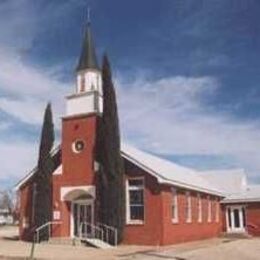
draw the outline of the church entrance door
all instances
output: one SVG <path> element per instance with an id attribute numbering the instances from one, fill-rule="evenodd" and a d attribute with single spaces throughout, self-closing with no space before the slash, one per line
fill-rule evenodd
<path id="1" fill-rule="evenodd" d="M 72 237 L 91 237 L 93 232 L 93 231 L 94 209 L 92 201 L 74 201 L 76 202 L 72 202 L 72 213 L 71 218 L 72 216 L 71 223 L 71 231 Z"/>

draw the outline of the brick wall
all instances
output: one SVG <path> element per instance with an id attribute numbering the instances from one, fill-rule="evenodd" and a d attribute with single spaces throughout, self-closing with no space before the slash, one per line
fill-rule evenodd
<path id="1" fill-rule="evenodd" d="M 20 239 L 25 240 L 31 240 L 33 235 L 32 230 L 33 226 L 32 213 L 32 183 L 28 181 L 27 185 L 22 186 L 20 190 L 19 191 L 19 211 L 20 209 L 19 216 L 19 231 Z"/>
<path id="2" fill-rule="evenodd" d="M 192 219 L 191 223 L 186 223 L 186 215 L 185 211 L 186 205 L 185 189 L 177 189 L 178 199 L 178 223 L 173 223 L 171 214 L 172 194 L 170 186 L 158 184 L 157 180 L 153 177 L 128 161 L 125 161 L 126 170 L 126 178 L 144 176 L 145 180 L 145 219 L 143 225 L 126 225 L 124 236 L 124 243 L 131 244 L 156 245 L 165 245 L 194 240 L 209 238 L 217 236 L 221 233 L 222 227 L 221 209 L 219 209 L 219 220 L 217 223 L 215 216 L 216 204 L 219 204 L 219 198 L 214 196 L 210 196 L 212 203 L 212 217 L 211 222 L 208 222 L 208 208 L 207 204 L 208 194 L 201 194 L 202 204 L 202 222 L 198 224 L 197 196 L 197 192 L 190 191 L 191 196 L 192 214 Z"/>
<path id="3" fill-rule="evenodd" d="M 61 187 L 74 186 L 95 185 L 95 178 L 94 167 L 96 131 L 97 116 L 93 115 L 88 116 L 81 116 L 67 119 L 63 119 L 62 124 L 62 166 L 63 164 L 62 175 L 53 175 L 53 209 L 60 212 L 60 221 L 64 224 L 54 226 L 52 230 L 52 236 L 59 236 L 63 237 L 70 236 L 70 232 L 71 202 L 61 201 L 61 197 L 60 193 Z M 72 145 L 76 140 L 83 140 L 85 144 L 85 147 L 82 152 L 78 153 L 73 152 Z"/>
<path id="4" fill-rule="evenodd" d="M 182 189 L 177 189 L 178 207 L 178 222 L 173 224 L 172 218 L 172 214 L 170 206 L 172 202 L 172 195 L 171 190 L 169 186 L 163 186 L 162 190 L 163 212 L 163 244 L 165 245 L 189 241 L 209 238 L 218 236 L 221 232 L 222 226 L 221 216 L 221 212 L 219 209 L 219 213 L 218 222 L 216 219 L 216 205 L 219 204 L 219 199 L 214 196 L 210 196 L 211 204 L 211 222 L 208 221 L 208 195 L 203 193 L 201 194 L 202 208 L 202 219 L 200 223 L 198 220 L 198 203 L 197 192 L 190 191 L 192 209 L 191 212 L 192 218 L 191 222 L 187 222 L 186 217 L 186 209 L 187 205 L 186 198 L 186 190 Z"/>
<path id="5" fill-rule="evenodd" d="M 134 176 L 138 177 L 143 176 L 144 180 L 145 187 L 144 194 L 145 207 L 144 212 L 144 223 L 135 225 L 131 224 L 126 224 L 124 231 L 124 238 L 123 243 L 128 244 L 154 245 L 161 244 L 161 235 L 162 230 L 161 215 L 161 201 L 160 190 L 156 179 L 138 168 L 134 165 L 126 161 L 125 162 L 126 179 Z"/>
<path id="6" fill-rule="evenodd" d="M 256 236 L 260 236 L 260 202 L 251 202 L 253 203 L 248 203 L 246 207 L 246 219 L 248 231 L 250 234 Z"/>

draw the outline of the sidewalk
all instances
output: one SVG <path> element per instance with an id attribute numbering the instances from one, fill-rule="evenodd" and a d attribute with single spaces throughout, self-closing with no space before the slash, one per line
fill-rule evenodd
<path id="1" fill-rule="evenodd" d="M 84 260 L 88 259 L 101 260 L 112 260 L 116 259 L 127 260 L 154 260 L 171 259 L 175 260 L 179 259 L 192 260 L 238 260 L 259 260 L 260 252 L 260 238 L 248 239 L 230 239 L 216 238 L 207 240 L 185 243 L 171 246 L 163 247 L 135 246 L 118 246 L 117 248 L 109 249 L 97 249 L 90 247 L 65 245 L 41 244 L 36 244 L 35 251 L 35 259 L 57 259 Z M 17 234 L 17 229 L 13 227 L 0 227 L 0 259 L 27 259 L 30 254 L 31 247 L 31 243 L 22 242 L 14 239 Z"/>

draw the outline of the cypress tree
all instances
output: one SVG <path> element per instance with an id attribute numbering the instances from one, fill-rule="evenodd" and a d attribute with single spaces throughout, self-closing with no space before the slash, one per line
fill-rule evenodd
<path id="1" fill-rule="evenodd" d="M 100 220 L 106 224 L 117 228 L 118 232 L 119 243 L 122 239 L 123 231 L 125 220 L 125 198 L 124 193 L 123 170 L 123 162 L 120 151 L 120 136 L 118 115 L 115 91 L 108 57 L 105 54 L 103 58 L 102 70 L 103 92 L 103 115 L 100 119 L 97 131 L 97 159 L 100 163 L 100 168 L 98 184 L 98 195 L 100 202 Z"/>
<path id="2" fill-rule="evenodd" d="M 54 143 L 54 128 L 52 116 L 51 104 L 48 102 L 44 115 L 44 119 L 42 128 L 40 145 L 39 152 L 38 166 L 38 170 L 35 177 L 35 190 L 34 217 L 34 226 L 38 227 L 44 224 L 52 219 L 52 211 L 51 213 L 52 205 L 52 197 L 51 178 L 51 174 L 54 168 L 54 164 L 50 153 Z M 46 228 L 40 232 L 40 241 L 48 239 L 48 229 Z"/>

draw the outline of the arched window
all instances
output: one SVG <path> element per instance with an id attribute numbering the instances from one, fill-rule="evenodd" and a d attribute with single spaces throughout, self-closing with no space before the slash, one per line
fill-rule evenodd
<path id="1" fill-rule="evenodd" d="M 85 90 L 85 75 L 81 75 L 80 86 L 80 92 L 84 92 Z"/>

